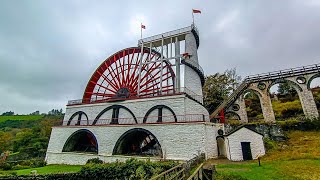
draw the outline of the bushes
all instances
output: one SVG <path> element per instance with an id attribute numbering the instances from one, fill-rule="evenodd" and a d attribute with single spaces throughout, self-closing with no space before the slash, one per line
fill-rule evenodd
<path id="1" fill-rule="evenodd" d="M 77 173 L 54 174 L 38 175 L 37 174 L 36 179 L 89 179 L 93 180 L 97 179 L 148 179 L 156 175 L 177 165 L 178 163 L 172 161 L 154 162 L 146 161 L 141 161 L 134 159 L 130 159 L 125 162 L 120 162 L 101 164 L 94 164 L 93 162 L 97 162 L 101 163 L 99 159 L 95 158 L 95 159 L 90 160 L 91 163 L 89 163 L 82 167 L 81 171 Z M 36 177 L 30 175 L 25 175 L 21 176 L 2 176 L 6 179 L 29 179 Z"/>
<path id="2" fill-rule="evenodd" d="M 26 169 L 31 168 L 42 167 L 46 165 L 46 163 L 43 159 L 37 158 L 39 159 L 33 159 L 18 161 L 7 161 L 0 164 L 0 169 L 7 170 L 15 170 Z"/>
<path id="3" fill-rule="evenodd" d="M 103 161 L 98 158 L 91 158 L 93 159 L 88 159 L 86 163 L 87 164 L 103 164 Z"/>
<path id="4" fill-rule="evenodd" d="M 84 175 L 84 177 L 92 179 L 124 179 L 122 178 L 126 177 L 129 179 L 148 179 L 153 176 L 171 168 L 178 164 L 176 163 L 171 161 L 159 162 L 141 161 L 134 159 L 130 159 L 125 162 L 126 163 L 120 162 L 111 163 L 103 164 L 89 164 L 83 167 L 81 171 L 80 170 L 80 174 Z"/>
<path id="5" fill-rule="evenodd" d="M 275 141 L 268 138 L 265 138 L 263 139 L 265 147 L 267 151 L 278 149 L 278 143 Z"/>
<path id="6" fill-rule="evenodd" d="M 310 131 L 314 131 L 312 130 L 319 131 L 320 129 L 320 118 L 316 118 L 312 119 L 308 119 L 300 120 L 293 119 L 282 121 L 278 121 L 277 124 L 280 125 L 283 130 L 293 130 Z"/>

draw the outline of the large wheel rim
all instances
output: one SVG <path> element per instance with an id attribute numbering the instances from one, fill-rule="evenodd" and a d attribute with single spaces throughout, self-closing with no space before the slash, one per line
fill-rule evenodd
<path id="1" fill-rule="evenodd" d="M 143 53 L 141 53 L 141 48 L 137 47 L 124 49 L 114 54 L 104 61 L 96 70 L 90 79 L 85 90 L 83 97 L 83 103 L 98 101 L 103 101 L 115 99 L 131 98 L 138 97 L 149 97 L 165 94 L 172 94 L 174 91 L 174 79 L 175 75 L 172 69 L 169 61 L 164 60 L 160 62 L 161 54 L 153 50 L 151 51 L 147 48 L 143 49 Z M 142 54 L 142 60 L 140 80 L 139 79 L 139 66 L 141 58 Z M 138 84 L 140 84 L 140 90 L 138 90 Z M 161 83 L 163 87 L 160 87 Z"/>

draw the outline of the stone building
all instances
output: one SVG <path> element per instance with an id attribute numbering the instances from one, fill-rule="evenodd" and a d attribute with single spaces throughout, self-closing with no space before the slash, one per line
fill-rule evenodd
<path id="1" fill-rule="evenodd" d="M 242 126 L 231 132 L 227 134 L 222 136 L 218 136 L 217 139 L 219 155 L 222 156 L 226 157 L 230 160 L 235 161 L 249 160 L 256 159 L 260 156 L 260 157 L 264 155 L 265 155 L 265 151 L 263 139 L 263 134 L 261 134 L 244 126 Z"/>
<path id="2" fill-rule="evenodd" d="M 46 155 L 47 164 L 85 164 L 88 159 L 99 158 L 105 162 L 122 161 L 133 157 L 141 159 L 159 160 L 163 159 L 182 160 L 189 160 L 200 154 L 205 154 L 206 159 L 218 157 L 218 147 L 216 139 L 219 130 L 223 132 L 224 125 L 210 122 L 209 113 L 203 105 L 202 87 L 204 83 L 204 73 L 198 62 L 197 50 L 200 43 L 199 34 L 194 24 L 190 26 L 139 40 L 138 47 L 127 48 L 117 52 L 101 63 L 89 80 L 82 99 L 78 100 L 72 100 L 68 102 L 62 126 L 53 127 Z M 181 78 L 184 78 L 184 87 L 181 87 Z M 182 73 L 180 67 L 185 71 Z"/>

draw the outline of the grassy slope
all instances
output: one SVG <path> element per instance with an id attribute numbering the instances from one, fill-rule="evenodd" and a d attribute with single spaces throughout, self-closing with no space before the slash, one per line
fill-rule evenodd
<path id="1" fill-rule="evenodd" d="M 58 173 L 75 172 L 80 171 L 82 166 L 78 165 L 48 165 L 48 166 L 36 168 L 24 169 L 20 170 L 2 171 L 2 173 L 9 174 L 12 172 L 16 172 L 18 174 L 16 175 L 20 175 L 31 174 L 29 173 L 33 170 L 37 170 L 37 173 L 40 174 Z M 1 175 L 1 171 L 0 173 Z"/>
<path id="2" fill-rule="evenodd" d="M 318 179 L 320 176 L 320 132 L 308 132 L 295 131 L 288 133 L 289 141 L 285 144 L 279 144 L 279 147 L 272 150 L 261 160 L 263 166 L 259 167 L 256 161 L 250 161 L 244 164 L 234 164 L 218 165 L 216 170 L 220 173 L 228 173 L 240 175 L 248 179 L 258 179 L 262 180 L 265 179 Z"/>
<path id="3" fill-rule="evenodd" d="M 0 123 L 8 120 L 38 120 L 44 117 L 42 116 L 44 115 L 16 115 L 12 116 L 0 116 Z"/>

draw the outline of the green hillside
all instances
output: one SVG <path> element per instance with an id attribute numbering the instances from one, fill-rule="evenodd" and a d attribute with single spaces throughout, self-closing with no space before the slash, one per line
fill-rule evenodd
<path id="1" fill-rule="evenodd" d="M 3 122 L 7 121 L 8 120 L 39 120 L 43 118 L 45 116 L 43 115 L 15 115 L 11 116 L 0 116 L 0 123 Z"/>

